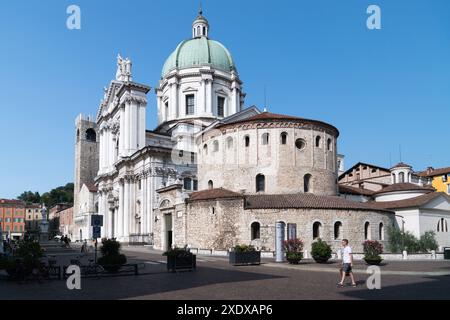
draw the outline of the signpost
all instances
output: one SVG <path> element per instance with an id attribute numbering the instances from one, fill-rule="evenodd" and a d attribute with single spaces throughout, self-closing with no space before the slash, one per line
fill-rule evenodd
<path id="1" fill-rule="evenodd" d="M 97 262 L 97 254 L 98 238 L 101 238 L 101 228 L 103 225 L 103 216 L 101 215 L 92 215 L 91 218 L 91 222 L 93 237 L 95 240 L 95 254 L 94 259 L 96 265 Z"/>

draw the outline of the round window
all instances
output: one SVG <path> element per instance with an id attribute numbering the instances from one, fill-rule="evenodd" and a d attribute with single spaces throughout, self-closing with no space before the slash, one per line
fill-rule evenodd
<path id="1" fill-rule="evenodd" d="M 296 147 L 300 150 L 303 150 L 306 146 L 306 141 L 303 139 L 297 139 L 295 143 Z"/>

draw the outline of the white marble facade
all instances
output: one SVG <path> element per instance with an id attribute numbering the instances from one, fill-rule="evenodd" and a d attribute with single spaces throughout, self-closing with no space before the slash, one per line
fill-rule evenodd
<path id="1" fill-rule="evenodd" d="M 200 13 L 193 25 L 193 38 L 182 42 L 165 63 L 159 85 L 156 89 L 156 103 L 158 110 L 158 127 L 152 131 L 146 130 L 146 121 L 147 95 L 152 89 L 148 86 L 133 82 L 131 61 L 118 56 L 116 77 L 104 91 L 104 98 L 101 102 L 97 116 L 97 124 L 99 139 L 99 169 L 96 181 L 98 189 L 98 212 L 104 216 L 104 229 L 103 236 L 127 243 L 153 243 L 154 209 L 160 207 L 156 189 L 174 184 L 183 184 L 185 191 L 189 192 L 197 189 L 197 167 L 195 163 L 196 153 L 193 136 L 205 127 L 217 120 L 234 114 L 242 109 L 245 95 L 242 91 L 242 85 L 230 54 L 220 43 L 208 39 L 208 22 Z M 179 63 L 182 53 L 186 59 Z M 174 54 L 180 58 L 174 60 Z"/>

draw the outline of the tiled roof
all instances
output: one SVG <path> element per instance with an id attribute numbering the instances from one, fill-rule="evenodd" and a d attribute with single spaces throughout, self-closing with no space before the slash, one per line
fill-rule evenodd
<path id="1" fill-rule="evenodd" d="M 366 189 L 344 185 L 340 184 L 339 187 L 339 193 L 346 194 L 359 195 L 370 196 L 374 194 L 374 191 Z"/>
<path id="2" fill-rule="evenodd" d="M 85 184 L 89 191 L 92 192 L 97 192 L 98 190 L 97 186 L 94 186 L 96 185 L 89 183 L 87 183 Z"/>
<path id="3" fill-rule="evenodd" d="M 337 128 L 327 123 L 321 121 L 309 119 L 302 118 L 293 116 L 264 112 L 259 114 L 252 116 L 248 118 L 242 119 L 228 123 L 219 125 L 217 128 L 228 127 L 243 123 L 264 122 L 268 122 L 272 121 L 279 122 L 284 121 L 303 122 L 321 125 L 326 126 L 336 131 L 336 135 L 339 136 L 339 132 Z"/>
<path id="4" fill-rule="evenodd" d="M 12 199 L 0 199 L 0 205 L 15 205 L 24 206 L 25 204 L 26 203 L 20 200 Z"/>
<path id="5" fill-rule="evenodd" d="M 210 189 L 191 193 L 189 198 L 188 201 L 212 200 L 216 199 L 237 198 L 242 198 L 243 196 L 242 194 L 238 193 L 222 188 L 218 188 L 216 189 Z"/>
<path id="6" fill-rule="evenodd" d="M 430 186 L 420 186 L 415 184 L 409 183 L 397 183 L 388 186 L 374 193 L 375 194 L 379 194 L 391 192 L 404 191 L 426 191 L 433 192 L 434 188 Z"/>
<path id="7" fill-rule="evenodd" d="M 444 167 L 446 168 L 433 169 L 428 171 L 428 170 L 421 172 L 417 173 L 418 176 L 425 177 L 430 177 L 439 176 L 447 174 L 450 174 L 450 167 Z"/>
<path id="8" fill-rule="evenodd" d="M 299 194 L 277 195 L 249 195 L 245 197 L 246 201 L 245 206 L 246 209 L 287 209 L 291 208 L 308 209 L 333 209 L 371 211 L 389 211 L 370 205 L 370 204 L 347 200 L 336 196 L 320 196 L 311 194 L 297 193 Z"/>
<path id="9" fill-rule="evenodd" d="M 380 209 L 398 209 L 403 208 L 418 207 L 423 205 L 440 196 L 445 196 L 450 202 L 450 197 L 444 193 L 440 192 L 432 192 L 416 197 L 408 199 L 394 201 L 382 202 L 369 202 L 371 205 Z"/>
<path id="10" fill-rule="evenodd" d="M 402 168 L 406 167 L 411 168 L 413 167 L 409 165 L 402 162 L 397 163 L 394 167 L 393 165 L 392 169 L 395 168 Z"/>

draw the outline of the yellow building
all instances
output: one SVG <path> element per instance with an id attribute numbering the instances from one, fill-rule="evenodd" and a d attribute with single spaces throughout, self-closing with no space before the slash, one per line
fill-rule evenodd
<path id="1" fill-rule="evenodd" d="M 450 194 L 450 167 L 435 169 L 431 167 L 430 166 L 427 170 L 422 172 L 418 174 L 419 176 L 432 178 L 432 186 L 439 192 L 444 192 L 448 194 Z"/>

